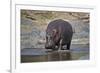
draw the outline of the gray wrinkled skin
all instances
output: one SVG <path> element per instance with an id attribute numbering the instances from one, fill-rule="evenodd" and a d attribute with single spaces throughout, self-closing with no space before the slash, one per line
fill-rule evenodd
<path id="1" fill-rule="evenodd" d="M 46 30 L 46 41 L 45 48 L 48 49 L 53 49 L 51 50 L 59 49 L 63 49 L 63 46 L 66 45 L 68 46 L 65 48 L 69 50 L 70 48 L 70 46 L 72 38 L 73 32 L 71 24 L 66 21 L 65 21 L 61 19 L 57 19 L 59 20 L 55 20 L 49 23 Z"/>

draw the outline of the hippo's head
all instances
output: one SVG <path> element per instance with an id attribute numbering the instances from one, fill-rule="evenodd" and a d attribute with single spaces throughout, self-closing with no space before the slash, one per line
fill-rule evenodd
<path id="1" fill-rule="evenodd" d="M 57 30 L 55 28 L 54 30 L 50 30 L 49 33 L 47 30 L 46 35 L 46 41 L 45 48 L 48 49 L 54 49 L 56 44 L 59 40 L 59 36 Z"/>

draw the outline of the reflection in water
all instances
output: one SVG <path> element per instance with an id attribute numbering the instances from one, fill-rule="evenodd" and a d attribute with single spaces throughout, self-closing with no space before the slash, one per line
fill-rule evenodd
<path id="1" fill-rule="evenodd" d="M 71 56 L 70 52 L 63 51 L 63 52 L 54 51 L 52 52 L 47 52 L 47 54 L 45 55 L 41 55 L 31 56 L 33 55 L 29 56 L 31 55 L 25 55 L 27 56 L 23 55 L 25 56 L 21 56 L 21 62 L 37 62 L 50 61 L 58 61 L 71 60 Z"/>
<path id="2" fill-rule="evenodd" d="M 70 51 L 69 53 L 67 50 L 55 51 L 46 51 L 46 49 L 37 49 L 33 48 L 35 49 L 30 48 L 26 49 L 28 48 L 21 50 L 21 61 L 22 63 L 31 62 L 40 62 L 55 61 L 61 61 L 76 60 L 89 60 L 89 49 L 88 45 L 80 45 L 76 46 L 78 45 L 73 45 L 71 50 Z"/>
<path id="3" fill-rule="evenodd" d="M 89 54 L 88 53 L 84 53 L 80 52 L 81 53 L 67 52 L 60 52 L 54 51 L 56 52 L 49 52 L 45 55 L 22 55 L 21 57 L 21 61 L 22 63 L 27 62 L 40 62 L 53 61 L 62 61 L 75 60 L 88 60 L 89 58 Z"/>
<path id="4" fill-rule="evenodd" d="M 70 52 L 60 52 L 54 51 L 56 52 L 53 52 L 47 55 L 48 57 L 48 61 L 59 61 L 66 60 L 70 60 L 71 59 Z"/>

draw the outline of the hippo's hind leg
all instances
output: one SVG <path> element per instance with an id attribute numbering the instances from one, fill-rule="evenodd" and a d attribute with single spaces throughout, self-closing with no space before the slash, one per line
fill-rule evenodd
<path id="1" fill-rule="evenodd" d="M 70 50 L 71 41 L 67 43 L 67 50 Z"/>

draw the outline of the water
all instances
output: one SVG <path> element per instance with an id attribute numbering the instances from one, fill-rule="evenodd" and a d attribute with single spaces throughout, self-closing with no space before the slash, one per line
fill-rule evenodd
<path id="1" fill-rule="evenodd" d="M 89 60 L 89 45 L 77 44 L 75 45 L 74 43 L 72 46 L 71 44 L 71 48 L 70 51 L 65 50 L 57 51 L 47 51 L 46 49 L 40 48 L 26 48 L 21 50 L 21 63 L 36 62 L 40 62 L 55 61 L 65 61 L 80 60 Z"/>

